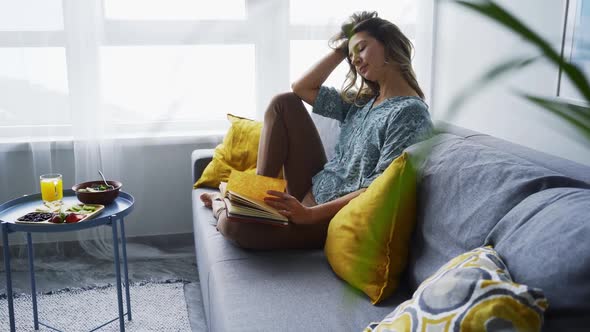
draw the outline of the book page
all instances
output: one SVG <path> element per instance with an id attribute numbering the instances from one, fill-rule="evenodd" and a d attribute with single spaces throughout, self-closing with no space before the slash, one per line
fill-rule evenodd
<path id="1" fill-rule="evenodd" d="M 245 207 L 253 208 L 261 211 L 265 211 L 265 213 L 270 213 L 278 217 L 284 217 L 274 208 L 270 206 L 262 200 L 255 199 L 251 198 L 247 198 L 236 193 L 229 191 L 228 196 L 229 200 L 235 203 L 235 205 L 239 205 Z"/>
<path id="2" fill-rule="evenodd" d="M 224 198 L 225 203 L 229 213 L 233 215 L 244 216 L 249 216 L 255 218 L 261 218 L 280 221 L 288 222 L 288 218 L 284 216 L 277 213 L 269 212 L 260 209 L 256 207 L 251 207 L 247 205 L 241 205 L 238 201 L 234 204 L 231 199 Z"/>
<path id="3" fill-rule="evenodd" d="M 226 191 L 231 191 L 247 198 L 251 198 L 262 202 L 264 198 L 268 196 L 266 192 L 269 190 L 273 190 L 281 192 L 284 192 L 286 188 L 286 181 L 283 179 L 279 179 L 258 175 L 251 173 L 247 173 L 234 170 L 231 173 L 227 185 Z"/>

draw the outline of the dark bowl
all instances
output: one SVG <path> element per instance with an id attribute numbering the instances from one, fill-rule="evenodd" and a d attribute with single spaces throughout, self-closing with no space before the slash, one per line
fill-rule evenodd
<path id="1" fill-rule="evenodd" d="M 122 183 L 118 181 L 107 181 L 108 184 L 113 186 L 115 188 L 107 190 L 98 192 L 79 192 L 78 190 L 93 186 L 99 184 L 105 184 L 101 179 L 96 181 L 92 181 L 80 183 L 73 186 L 72 189 L 76 194 L 77 197 L 80 202 L 88 204 L 98 204 L 107 205 L 113 202 L 117 197 L 122 186 Z"/>

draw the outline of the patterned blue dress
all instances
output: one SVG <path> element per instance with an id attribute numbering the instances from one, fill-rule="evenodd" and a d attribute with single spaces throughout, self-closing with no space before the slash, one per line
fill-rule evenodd
<path id="1" fill-rule="evenodd" d="M 380 104 L 371 109 L 376 98 L 371 99 L 362 108 L 347 103 L 340 97 L 340 92 L 335 89 L 322 86 L 314 103 L 313 112 L 340 121 L 341 131 L 336 148 L 334 157 L 325 164 L 324 169 L 315 175 L 312 180 L 312 193 L 317 203 L 321 204 L 338 198 L 350 193 L 369 186 L 390 164 L 393 160 L 399 156 L 405 148 L 427 137 L 431 134 L 433 127 L 428 111 L 428 107 L 419 97 L 403 96 L 388 98 Z"/>

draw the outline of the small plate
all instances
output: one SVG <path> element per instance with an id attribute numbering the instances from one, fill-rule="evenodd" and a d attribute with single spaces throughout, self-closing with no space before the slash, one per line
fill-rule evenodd
<path id="1" fill-rule="evenodd" d="M 78 207 L 82 208 L 84 206 L 91 206 L 97 208 L 92 212 L 85 213 L 80 211 L 75 211 L 69 210 L 73 207 L 69 206 L 67 209 L 63 209 L 66 214 L 70 213 L 74 213 L 84 215 L 84 217 L 76 223 L 85 221 L 93 218 L 99 214 L 104 210 L 105 206 L 100 204 L 74 204 L 73 206 L 78 206 Z M 69 224 L 65 222 L 61 223 L 54 223 L 49 221 L 49 220 L 40 221 L 34 222 L 36 221 L 23 221 L 15 220 L 15 223 L 21 224 L 36 225 L 58 225 Z M 40 212 L 39 210 L 43 211 L 47 207 L 43 207 L 31 212 Z M 70 223 L 71 225 L 75 223 Z"/>

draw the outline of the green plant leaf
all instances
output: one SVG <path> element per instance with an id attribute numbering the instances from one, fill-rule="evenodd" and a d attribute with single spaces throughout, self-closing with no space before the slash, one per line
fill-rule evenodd
<path id="1" fill-rule="evenodd" d="M 590 106 L 583 106 L 570 103 L 566 101 L 551 99 L 529 95 L 522 93 L 521 96 L 533 103 L 549 111 L 569 124 L 580 134 L 586 139 L 586 142 L 590 141 Z"/>
<path id="2" fill-rule="evenodd" d="M 451 119 L 469 98 L 473 97 L 477 92 L 509 72 L 514 70 L 518 70 L 523 68 L 534 62 L 540 58 L 540 56 L 535 57 L 511 59 L 497 65 L 469 84 L 468 83 L 469 89 L 463 89 L 461 93 L 454 97 L 449 106 L 447 116 Z"/>
<path id="3" fill-rule="evenodd" d="M 561 68 L 587 102 L 590 103 L 590 85 L 587 79 L 581 70 L 575 65 L 563 60 L 559 53 L 552 48 L 550 44 L 524 24 L 518 19 L 503 8 L 492 1 L 488 0 L 475 2 L 463 0 L 456 0 L 455 3 L 467 8 L 471 9 L 491 19 L 507 28 L 517 34 L 530 43 L 534 45 L 541 50 L 542 54 L 549 60 L 556 65 Z"/>

